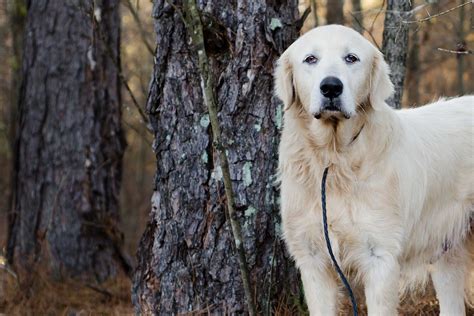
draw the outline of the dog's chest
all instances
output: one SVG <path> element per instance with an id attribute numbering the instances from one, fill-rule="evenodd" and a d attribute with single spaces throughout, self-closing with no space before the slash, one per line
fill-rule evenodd
<path id="1" fill-rule="evenodd" d="M 400 222 L 398 217 L 393 215 L 394 204 L 386 191 L 382 191 L 375 185 L 360 184 L 356 183 L 346 187 L 344 191 L 340 190 L 333 185 L 328 185 L 326 195 L 328 227 L 329 235 L 338 257 L 342 260 L 344 265 L 353 263 L 347 258 L 359 258 L 361 254 L 368 256 L 374 255 L 381 247 L 394 249 L 398 249 L 401 236 Z M 282 215 L 285 233 L 285 239 L 293 255 L 305 257 L 320 253 L 327 255 L 322 222 L 321 191 L 320 186 L 303 187 L 293 184 L 290 191 L 282 189 Z M 284 196 L 290 192 L 292 196 Z"/>

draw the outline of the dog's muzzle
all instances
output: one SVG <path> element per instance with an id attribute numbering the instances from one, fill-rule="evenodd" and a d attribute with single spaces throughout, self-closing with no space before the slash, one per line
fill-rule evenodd
<path id="1" fill-rule="evenodd" d="M 347 119 L 350 117 L 343 109 L 339 96 L 343 93 L 343 84 L 338 78 L 331 76 L 324 78 L 320 85 L 320 91 L 324 98 L 320 108 L 320 112 L 314 114 L 315 119 L 320 119 L 323 113 L 330 112 L 335 112 L 334 114 L 340 113 Z"/>

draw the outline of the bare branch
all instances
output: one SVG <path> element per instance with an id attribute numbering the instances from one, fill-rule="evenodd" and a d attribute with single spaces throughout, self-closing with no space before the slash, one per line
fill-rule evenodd
<path id="1" fill-rule="evenodd" d="M 442 48 L 437 48 L 438 51 L 460 55 L 467 55 L 474 54 L 474 52 L 470 50 L 464 51 L 451 50 Z"/>
<path id="2" fill-rule="evenodd" d="M 375 22 L 379 16 L 382 12 L 385 5 L 386 0 L 383 0 L 383 2 L 381 6 L 378 10 L 377 13 L 372 21 L 369 32 L 369 34 L 371 34 L 373 30 Z"/>
<path id="3" fill-rule="evenodd" d="M 136 11 L 131 2 L 131 0 L 124 0 L 123 2 L 124 4 L 130 12 L 138 28 L 140 36 L 149 53 L 153 56 L 154 56 L 154 50 L 147 40 L 146 32 L 144 29 L 137 11 Z"/>
<path id="4" fill-rule="evenodd" d="M 311 0 L 310 3 L 311 12 L 313 13 L 314 25 L 313 27 L 317 27 L 319 24 L 318 14 L 317 9 L 317 1 L 315 0 Z"/>
<path id="5" fill-rule="evenodd" d="M 152 133 L 149 123 L 148 118 L 140 106 L 123 73 L 120 65 L 114 56 L 112 49 L 110 45 L 106 44 L 106 53 L 112 62 L 118 72 L 119 78 L 122 84 L 123 84 L 130 96 L 133 104 L 137 110 L 141 118 L 145 124 L 146 128 L 148 132 Z M 99 27 L 99 35 L 105 44 L 107 42 L 105 36 Z"/>
<path id="6" fill-rule="evenodd" d="M 364 26 L 355 15 L 351 12 L 350 13 L 353 18 L 362 29 L 368 33 L 372 40 L 372 41 L 376 47 L 380 50 L 381 50 L 381 48 L 374 37 L 371 31 L 364 27 Z"/>
<path id="7" fill-rule="evenodd" d="M 135 96 L 122 72 L 120 68 L 119 69 L 119 78 L 129 94 L 133 104 L 137 110 L 141 118 L 145 124 L 146 126 L 146 130 L 151 133 L 153 133 L 152 132 L 149 126 L 149 121 L 146 115 L 138 103 Z"/>
<path id="8" fill-rule="evenodd" d="M 301 18 L 296 21 L 295 25 L 298 31 L 299 32 L 303 26 L 307 18 L 311 12 L 311 6 L 307 7 L 301 16 Z"/>
<path id="9" fill-rule="evenodd" d="M 124 117 L 123 121 L 124 125 L 128 127 L 135 132 L 138 136 L 142 138 L 143 140 L 147 145 L 152 146 L 152 142 L 148 139 L 146 135 L 149 135 L 141 132 L 139 128 L 135 127 L 132 123 L 127 122 Z M 149 131 L 148 129 L 145 130 Z"/>
<path id="10" fill-rule="evenodd" d="M 459 5 L 447 10 L 433 15 L 430 15 L 424 18 L 418 20 L 408 21 L 402 20 L 402 23 L 409 24 L 419 23 L 423 23 L 428 21 L 434 18 L 442 16 L 447 14 L 453 11 L 465 6 L 469 4 L 471 4 L 474 2 L 471 0 L 469 1 L 468 1 Z"/>

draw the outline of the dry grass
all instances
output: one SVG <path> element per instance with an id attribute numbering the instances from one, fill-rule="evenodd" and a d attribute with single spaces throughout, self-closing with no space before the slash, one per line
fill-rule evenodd
<path id="1" fill-rule="evenodd" d="M 408 316 L 419 315 L 424 316 L 439 315 L 439 305 L 434 293 L 434 290 L 430 287 L 424 295 L 408 297 L 402 301 L 398 311 L 400 316 Z M 306 315 L 310 315 L 306 312 L 306 308 L 302 302 L 296 299 L 282 299 L 277 305 L 273 315 L 283 316 Z M 349 300 L 344 296 L 341 303 L 341 309 L 338 315 L 343 316 L 352 315 L 352 307 Z M 357 301 L 359 304 L 359 315 L 367 315 L 367 311 L 361 291 L 357 292 Z M 474 315 L 474 307 L 467 307 L 466 315 Z"/>
<path id="2" fill-rule="evenodd" d="M 131 281 L 125 276 L 120 276 L 114 280 L 108 281 L 100 285 L 74 280 L 51 281 L 44 273 L 34 273 L 34 281 L 20 285 L 13 276 L 0 269 L 0 314 L 15 315 L 133 315 L 134 313 L 130 300 L 130 291 Z M 439 307 L 431 288 L 424 296 L 405 299 L 400 306 L 399 315 L 403 316 L 414 315 L 439 315 Z M 281 316 L 308 315 L 302 298 L 292 297 L 281 299 L 274 307 L 273 314 Z M 351 308 L 349 300 L 344 297 L 339 315 L 351 315 Z M 188 315 L 208 315 L 210 310 L 196 311 Z M 360 309 L 360 315 L 366 315 L 366 307 L 361 304 Z M 474 309 L 468 309 L 467 315 L 474 315 Z M 364 302 L 363 297 L 358 293 L 358 302 Z"/>
<path id="3" fill-rule="evenodd" d="M 133 310 L 130 299 L 130 280 L 124 276 L 120 276 L 114 280 L 108 281 L 100 285 L 73 280 L 63 280 L 60 282 L 51 281 L 43 274 L 38 273 L 34 277 L 34 281 L 27 284 L 20 284 L 11 276 L 6 274 L 0 270 L 0 314 L 13 315 L 79 315 L 83 316 L 88 315 L 133 315 Z"/>

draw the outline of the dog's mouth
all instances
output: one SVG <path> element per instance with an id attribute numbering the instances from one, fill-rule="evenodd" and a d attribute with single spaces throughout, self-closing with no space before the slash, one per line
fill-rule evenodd
<path id="1" fill-rule="evenodd" d="M 322 103 L 320 111 L 314 114 L 315 119 L 341 119 L 343 118 L 348 119 L 351 117 L 350 114 L 345 111 L 339 98 L 325 98 Z"/>

